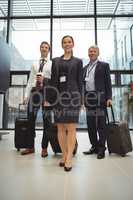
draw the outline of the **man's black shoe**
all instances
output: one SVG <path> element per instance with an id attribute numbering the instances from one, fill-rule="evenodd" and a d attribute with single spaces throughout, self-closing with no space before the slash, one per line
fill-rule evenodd
<path id="1" fill-rule="evenodd" d="M 99 151 L 97 157 L 97 159 L 103 159 L 105 156 L 105 152 L 103 151 Z"/>
<path id="2" fill-rule="evenodd" d="M 92 147 L 92 148 L 89 149 L 91 150 L 83 152 L 84 155 L 90 155 L 95 153 L 96 154 L 98 152 L 97 149 Z"/>

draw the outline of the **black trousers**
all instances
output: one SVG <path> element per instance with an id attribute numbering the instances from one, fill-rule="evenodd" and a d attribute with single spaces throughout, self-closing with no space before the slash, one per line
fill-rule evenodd
<path id="1" fill-rule="evenodd" d="M 88 92 L 87 94 L 88 96 L 87 96 L 85 104 L 86 108 L 86 113 L 87 123 L 88 135 L 90 140 L 91 146 L 99 150 L 100 149 L 105 150 L 106 136 L 106 107 L 103 105 L 98 104 L 97 99 L 98 98 L 94 98 L 94 94 L 92 98 L 91 93 L 89 97 Z"/>
<path id="2" fill-rule="evenodd" d="M 29 121 L 31 125 L 31 142 L 32 140 L 31 147 L 29 148 L 34 148 L 35 143 L 35 139 L 34 141 L 36 135 L 35 131 L 35 127 L 36 123 L 37 114 L 40 108 L 42 108 L 43 127 L 43 135 L 41 144 L 42 148 L 47 148 L 48 146 L 49 139 L 48 138 L 45 132 L 45 131 L 47 127 L 45 127 L 46 121 L 47 120 L 48 120 L 46 115 L 45 112 L 43 104 L 43 94 L 42 90 L 36 90 L 36 88 L 32 88 L 30 98 L 28 104 L 28 115 Z"/>

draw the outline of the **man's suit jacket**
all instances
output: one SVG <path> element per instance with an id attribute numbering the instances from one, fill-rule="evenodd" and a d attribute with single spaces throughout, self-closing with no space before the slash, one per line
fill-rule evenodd
<path id="1" fill-rule="evenodd" d="M 110 71 L 109 64 L 104 62 L 98 61 L 95 69 L 94 80 L 95 88 L 96 92 L 98 92 L 100 96 L 100 102 L 102 105 L 106 105 L 106 101 L 109 99 L 112 99 L 112 89 L 111 82 Z M 85 79 L 88 66 L 89 65 L 86 65 L 83 70 L 83 75 L 84 89 L 85 91 L 85 81 L 86 83 Z"/>
<path id="2" fill-rule="evenodd" d="M 72 96 L 74 98 L 73 94 L 75 93 L 73 92 L 78 92 L 80 96 L 80 103 L 81 101 L 82 87 L 83 69 L 82 60 L 73 56 L 69 62 L 69 67 L 67 77 L 68 79 L 66 85 L 67 83 L 67 92 L 69 92 Z M 58 91 L 59 87 L 59 83 L 60 85 L 59 78 L 59 70 L 61 62 L 62 57 L 57 57 L 52 60 L 52 67 L 51 82 L 51 86 L 55 87 Z M 50 99 L 51 103 L 57 99 L 58 97 L 56 92 L 52 91 L 51 95 L 49 96 L 51 97 Z"/>

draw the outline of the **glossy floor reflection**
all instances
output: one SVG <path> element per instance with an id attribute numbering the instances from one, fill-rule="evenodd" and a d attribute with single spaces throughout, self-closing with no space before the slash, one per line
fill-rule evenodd
<path id="1" fill-rule="evenodd" d="M 41 139 L 42 135 L 41 131 L 37 132 L 36 143 L 36 150 L 35 154 L 23 156 L 14 148 L 14 133 L 12 132 L 8 135 L 4 135 L 0 143 L 0 200 L 30 200 L 28 199 L 37 200 L 100 200 L 98 199 L 107 200 L 133 200 L 133 153 L 130 153 L 124 158 L 117 155 L 113 155 L 109 156 L 107 150 L 105 159 L 99 160 L 96 157 L 96 155 L 92 155 L 86 156 L 81 153 L 89 148 L 88 143 L 89 143 L 88 139 L 87 132 L 77 132 L 78 143 L 79 143 L 77 155 L 74 158 L 73 164 L 73 168 L 71 172 L 65 172 L 62 168 L 58 166 L 60 155 L 55 156 L 49 145 L 49 156 L 46 158 L 41 158 L 40 154 L 41 150 Z"/>

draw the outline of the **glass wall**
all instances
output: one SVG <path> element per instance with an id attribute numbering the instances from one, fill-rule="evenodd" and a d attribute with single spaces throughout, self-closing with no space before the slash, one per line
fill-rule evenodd
<path id="1" fill-rule="evenodd" d="M 20 0 L 22 1 L 18 0 L 12 0 L 12 12 L 14 16 L 29 16 L 40 15 L 38 16 L 44 15 L 48 15 L 49 17 L 50 13 L 50 0 Z"/>
<path id="2" fill-rule="evenodd" d="M 0 17 L 4 17 L 7 16 L 8 10 L 8 0 L 0 0 Z"/>
<path id="3" fill-rule="evenodd" d="M 94 0 L 85 1 L 77 0 L 72 0 L 74 1 L 69 0 L 65 1 L 67 0 L 53 0 L 53 14 L 58 16 L 59 15 L 69 15 L 67 16 L 74 15 L 81 15 L 90 14 L 94 14 Z"/>
<path id="4" fill-rule="evenodd" d="M 5 20 L 0 20 L 0 37 L 3 38 L 4 41 L 6 41 L 7 31 L 7 21 Z"/>
<path id="5" fill-rule="evenodd" d="M 62 54 L 61 41 L 62 37 L 65 35 L 71 35 L 74 39 L 75 46 L 74 47 L 74 55 L 83 59 L 84 63 L 88 57 L 88 49 L 89 45 L 91 45 L 95 43 L 94 32 L 94 19 L 92 18 L 86 19 L 82 19 L 78 18 L 76 19 L 70 18 L 72 19 L 54 19 L 53 22 L 53 58 Z"/>
<path id="6" fill-rule="evenodd" d="M 25 20 L 27 19 L 22 19 L 20 20 L 12 20 L 11 36 L 11 40 L 12 56 L 11 70 L 30 70 L 33 61 L 39 59 L 40 55 L 40 43 L 45 40 L 46 42 L 47 40 L 50 44 L 50 34 L 49 36 L 50 28 L 50 23 L 49 19 L 31 19 Z"/>
<path id="7" fill-rule="evenodd" d="M 129 69 L 130 67 L 130 63 L 132 59 L 132 55 L 131 54 L 132 50 L 131 39 L 131 35 L 130 30 L 133 24 L 133 18 L 126 18 L 122 17 L 124 18 L 108 18 L 102 19 L 104 18 L 98 18 L 97 22 L 98 26 L 98 44 L 100 48 L 101 54 L 101 59 L 104 60 L 105 60 L 111 64 L 111 69 Z"/>

